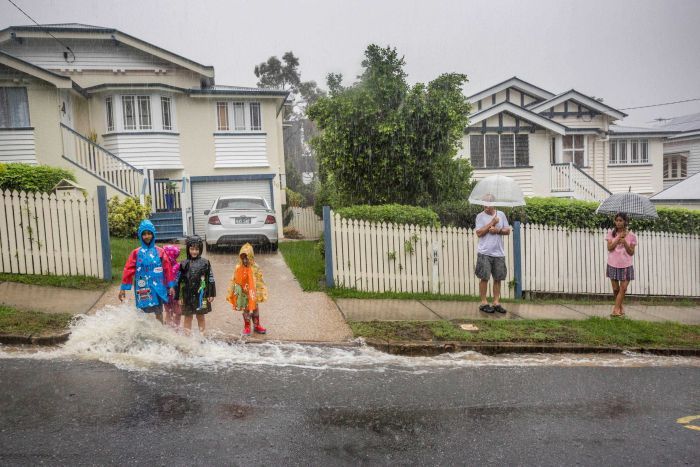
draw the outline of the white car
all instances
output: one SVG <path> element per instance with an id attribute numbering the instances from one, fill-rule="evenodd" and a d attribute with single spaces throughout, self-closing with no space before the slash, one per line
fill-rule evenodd
<path id="1" fill-rule="evenodd" d="M 264 198 L 256 196 L 221 196 L 215 200 L 210 210 L 203 211 L 208 218 L 205 230 L 205 239 L 208 248 L 222 246 L 235 245 L 239 246 L 248 243 L 268 247 L 273 251 L 277 251 L 278 241 L 278 228 L 274 212 Z"/>

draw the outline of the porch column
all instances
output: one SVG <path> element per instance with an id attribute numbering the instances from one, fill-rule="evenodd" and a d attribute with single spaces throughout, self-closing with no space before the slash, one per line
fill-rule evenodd
<path id="1" fill-rule="evenodd" d="M 555 135 L 555 163 L 562 163 L 563 161 L 563 139 L 562 135 Z"/>

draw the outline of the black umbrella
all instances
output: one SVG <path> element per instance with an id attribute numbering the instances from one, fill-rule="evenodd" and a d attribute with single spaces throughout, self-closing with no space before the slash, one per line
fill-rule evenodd
<path id="1" fill-rule="evenodd" d="M 636 218 L 648 218 L 657 219 L 658 215 L 655 207 L 647 197 L 634 193 L 626 192 L 624 193 L 615 193 L 603 201 L 597 209 L 595 213 L 606 214 L 616 214 L 620 212 L 626 213 L 629 217 Z"/>

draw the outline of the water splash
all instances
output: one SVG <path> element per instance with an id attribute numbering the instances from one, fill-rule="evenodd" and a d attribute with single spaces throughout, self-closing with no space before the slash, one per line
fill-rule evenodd
<path id="1" fill-rule="evenodd" d="M 50 349 L 14 350 L 0 346 L 0 358 L 67 359 L 99 360 L 127 370 L 153 372 L 164 372 L 180 368 L 188 368 L 215 371 L 236 367 L 259 368 L 292 366 L 320 370 L 384 372 L 388 370 L 418 373 L 446 369 L 470 367 L 587 366 L 700 366 L 700 358 L 663 357 L 630 353 L 585 355 L 559 354 L 541 354 L 489 356 L 470 351 L 430 357 L 405 357 L 386 354 L 364 345 L 359 340 L 356 346 L 341 347 L 319 346 L 269 342 L 256 344 L 246 343 L 227 343 L 216 339 L 185 336 L 159 323 L 151 316 L 137 313 L 128 305 L 106 307 L 92 316 L 81 316 L 71 324 L 71 338 L 62 346 Z"/>

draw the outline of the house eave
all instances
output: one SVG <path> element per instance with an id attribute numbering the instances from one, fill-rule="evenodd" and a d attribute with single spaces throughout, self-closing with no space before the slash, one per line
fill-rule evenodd
<path id="1" fill-rule="evenodd" d="M 479 129 L 474 125 L 502 112 L 506 112 L 530 122 L 536 125 L 562 135 L 566 134 L 567 127 L 509 102 L 503 102 L 494 106 L 469 116 L 469 128 L 477 130 Z"/>
<path id="2" fill-rule="evenodd" d="M 4 65 L 21 72 L 29 75 L 53 85 L 58 88 L 63 89 L 72 89 L 76 86 L 70 78 L 53 72 L 28 62 L 2 51 L 0 51 L 0 64 Z"/>
<path id="3" fill-rule="evenodd" d="M 472 95 L 467 97 L 467 100 L 471 103 L 475 102 L 495 93 L 499 92 L 510 87 L 515 87 L 519 89 L 542 99 L 548 99 L 555 96 L 555 94 L 531 84 L 515 76 L 504 81 Z"/>
<path id="4" fill-rule="evenodd" d="M 570 90 L 539 103 L 529 108 L 529 110 L 539 113 L 544 111 L 549 108 L 553 107 L 568 100 L 572 100 L 582 105 L 589 107 L 594 110 L 612 117 L 616 119 L 621 119 L 628 116 L 627 114 L 600 102 L 573 89 Z"/>

